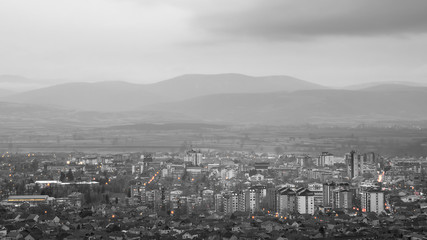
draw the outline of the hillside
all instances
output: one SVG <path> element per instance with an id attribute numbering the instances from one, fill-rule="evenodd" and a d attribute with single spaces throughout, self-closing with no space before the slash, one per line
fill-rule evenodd
<path id="1" fill-rule="evenodd" d="M 427 112 L 423 103 L 427 101 L 427 94 L 422 91 L 360 91 L 338 90 L 312 90 L 306 91 L 252 94 L 226 94 L 205 96 L 175 103 L 158 104 L 144 109 L 155 109 L 168 112 L 178 112 L 192 116 L 198 116 L 205 120 L 239 123 L 280 124 L 339 122 L 367 122 L 383 120 L 412 120 L 427 119 Z"/>
<path id="2" fill-rule="evenodd" d="M 143 85 L 134 84 L 122 82 L 103 82 L 99 83 L 68 83 L 17 94 L 10 96 L 6 99 L 1 99 L 4 101 L 22 103 L 28 103 L 42 105 L 59 106 L 77 110 L 88 111 L 122 111 L 133 110 L 137 106 L 141 106 L 154 103 L 161 101 L 161 97 L 145 90 Z"/>
<path id="3" fill-rule="evenodd" d="M 282 91 L 291 92 L 301 90 L 323 89 L 326 87 L 287 76 L 273 76 L 255 77 L 239 74 L 217 74 L 213 75 L 191 74 L 189 75 L 185 75 L 168 80 L 153 84 L 147 86 L 150 90 L 159 94 L 162 93 L 175 99 L 183 99 L 209 95 L 215 94 L 238 93 L 257 93 L 278 92 Z"/>
<path id="4" fill-rule="evenodd" d="M 258 77 L 253 77 L 237 74 L 222 74 L 218 75 L 186 75 L 154 84 L 135 84 L 124 82 L 73 83 L 62 84 L 21 93 L 15 94 L 6 98 L 0 97 L 1 101 L 9 102 L 59 106 L 82 111 L 94 111 L 113 112 L 130 111 L 139 109 L 143 106 L 160 103 L 177 101 L 215 94 L 238 93 L 261 93 L 283 91 L 292 92 L 290 91 L 317 89 L 323 89 L 324 87 L 290 77 L 282 76 Z"/>

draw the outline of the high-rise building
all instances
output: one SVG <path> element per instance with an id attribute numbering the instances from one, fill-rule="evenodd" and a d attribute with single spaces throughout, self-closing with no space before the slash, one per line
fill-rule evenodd
<path id="1" fill-rule="evenodd" d="M 297 212 L 301 214 L 314 214 L 315 206 L 314 204 L 315 200 L 314 193 L 306 188 L 297 188 L 299 189 L 283 187 L 276 190 L 276 212 L 280 214 L 284 214 Z"/>
<path id="2" fill-rule="evenodd" d="M 348 183 L 342 183 L 328 182 L 323 184 L 323 206 L 326 207 L 335 207 L 333 195 L 334 194 L 334 190 L 338 189 L 345 190 L 349 190 L 350 186 Z"/>
<path id="3" fill-rule="evenodd" d="M 142 174 L 144 169 L 144 167 L 143 163 L 139 163 L 136 165 L 132 165 L 132 174 Z"/>
<path id="4" fill-rule="evenodd" d="M 186 156 L 184 156 L 184 162 L 190 162 L 195 166 L 200 166 L 202 163 L 203 154 L 199 151 L 191 150 L 187 152 Z"/>
<path id="5" fill-rule="evenodd" d="M 133 185 L 130 187 L 131 197 L 132 198 L 136 200 L 136 201 L 140 203 L 144 203 L 146 199 L 146 190 L 145 186 L 141 184 L 136 184 L 138 185 Z"/>
<path id="6" fill-rule="evenodd" d="M 339 188 L 333 190 L 332 201 L 333 202 L 333 206 L 332 207 L 336 209 L 348 209 L 353 207 L 353 194 L 350 190 L 339 187 Z"/>
<path id="7" fill-rule="evenodd" d="M 239 194 L 238 199 L 238 211 L 245 212 L 246 212 L 247 208 L 247 195 L 245 191 L 241 191 Z"/>
<path id="8" fill-rule="evenodd" d="M 322 152 L 322 153 L 323 154 L 319 155 L 317 165 L 320 166 L 330 166 L 334 164 L 334 155 L 330 153 L 326 152 Z"/>
<path id="9" fill-rule="evenodd" d="M 314 213 L 314 193 L 305 188 L 300 188 L 296 190 L 296 208 L 299 214 L 309 214 L 313 215 Z"/>
<path id="10" fill-rule="evenodd" d="M 311 158 L 307 155 L 300 155 L 296 157 L 297 163 L 299 165 L 302 167 L 304 167 L 308 166 L 310 161 L 311 161 Z"/>
<path id="11" fill-rule="evenodd" d="M 361 201 L 362 212 L 374 212 L 378 214 L 385 211 L 385 203 L 384 192 L 377 188 L 368 188 L 362 192 Z"/>
<path id="12" fill-rule="evenodd" d="M 253 213 L 260 210 L 261 194 L 260 190 L 255 188 L 251 188 L 245 191 L 246 197 L 245 196 L 246 204 L 246 210 L 251 212 L 252 213 Z"/>
<path id="13" fill-rule="evenodd" d="M 215 194 L 214 198 L 215 204 L 215 212 L 220 213 L 224 212 L 224 199 L 222 194 Z"/>
<path id="14" fill-rule="evenodd" d="M 237 211 L 238 211 L 239 201 L 239 194 L 234 192 L 232 192 L 232 193 L 224 195 L 224 203 L 223 201 L 224 209 L 224 213 L 227 214 L 231 214 Z"/>
<path id="15" fill-rule="evenodd" d="M 323 203 L 323 185 L 319 183 L 311 183 L 313 184 L 308 184 L 308 190 L 310 190 L 314 195 L 314 205 L 317 206 L 321 206 Z"/>
<path id="16" fill-rule="evenodd" d="M 277 190 L 278 189 L 271 187 L 273 188 L 268 188 L 267 191 L 266 195 L 267 199 L 267 210 L 274 211 L 276 211 Z"/>
<path id="17" fill-rule="evenodd" d="M 357 154 L 355 151 L 351 151 L 350 153 L 346 154 L 346 160 L 348 173 L 348 177 L 351 179 L 362 175 L 363 174 L 364 156 L 364 155 Z"/>
<path id="18" fill-rule="evenodd" d="M 281 213 L 291 213 L 295 211 L 296 196 L 296 192 L 293 189 L 285 187 L 277 190 L 276 201 L 276 212 Z"/>

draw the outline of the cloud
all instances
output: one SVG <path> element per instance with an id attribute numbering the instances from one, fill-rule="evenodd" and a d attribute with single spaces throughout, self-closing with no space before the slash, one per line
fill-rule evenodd
<path id="1" fill-rule="evenodd" d="M 197 26 L 203 28 L 214 35 L 222 35 L 236 37 L 251 37 L 269 39 L 286 40 L 321 37 L 326 36 L 371 36 L 386 35 L 399 36 L 423 33 L 427 33 L 427 1 L 421 0 L 410 0 L 406 1 L 396 0 L 302 0 L 295 1 L 287 0 L 271 0 L 267 1 L 247 0 L 246 4 L 230 6 L 226 11 L 199 12 L 195 21 Z"/>

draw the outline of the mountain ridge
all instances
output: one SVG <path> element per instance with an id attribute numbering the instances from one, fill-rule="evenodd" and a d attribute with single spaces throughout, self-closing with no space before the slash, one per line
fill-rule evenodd
<path id="1" fill-rule="evenodd" d="M 120 81 L 85 83 L 66 83 L 12 95 L 5 99 L 0 98 L 0 100 L 14 102 L 26 103 L 47 104 L 82 110 L 107 111 L 128 111 L 143 106 L 158 103 L 176 101 L 207 95 L 227 93 L 253 93 L 283 91 L 291 91 L 317 89 L 324 89 L 325 87 L 287 76 L 277 76 L 255 77 L 239 74 L 226 74 L 208 75 L 192 74 L 190 75 L 184 75 L 157 83 L 151 84 L 139 84 Z"/>

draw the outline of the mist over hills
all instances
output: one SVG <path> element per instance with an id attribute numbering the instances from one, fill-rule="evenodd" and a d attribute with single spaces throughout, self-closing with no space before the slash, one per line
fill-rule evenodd
<path id="1" fill-rule="evenodd" d="M 352 85 L 343 88 L 341 89 L 352 90 L 364 90 L 374 88 L 378 88 L 376 89 L 382 88 L 387 86 L 392 87 L 398 89 L 404 87 L 402 88 L 411 87 L 427 87 L 427 84 L 420 83 L 416 82 L 398 81 L 386 81 L 384 82 L 373 82 L 360 84 Z"/>
<path id="2" fill-rule="evenodd" d="M 90 111 L 123 111 L 135 109 L 135 105 L 140 106 L 146 104 L 158 103 L 162 98 L 159 96 L 143 89 L 143 85 L 134 84 L 123 82 L 101 82 L 99 83 L 68 83 L 30 91 L 13 95 L 2 99 L 4 101 L 22 103 L 29 103 L 43 105 L 59 106 L 77 110 Z"/>
<path id="3" fill-rule="evenodd" d="M 174 111 L 189 115 L 197 116 L 215 121 L 273 124 L 286 124 L 334 122 L 369 122 L 377 120 L 390 119 L 396 120 L 427 119 L 427 112 L 423 103 L 427 101 L 427 87 L 424 91 L 418 90 L 410 91 L 360 91 L 338 90 L 314 90 L 298 91 L 290 93 L 283 92 L 277 93 L 243 94 L 227 94 L 206 96 L 175 103 L 161 104 L 151 107 L 170 112 Z"/>
<path id="4" fill-rule="evenodd" d="M 194 122 L 240 124 L 272 124 L 277 125 L 315 123 L 357 123 L 387 120 L 408 121 L 427 120 L 427 112 L 424 105 L 427 100 L 427 87 L 417 87 L 398 84 L 374 85 L 358 90 L 331 89 L 287 76 L 253 77 L 237 74 L 220 74 L 216 75 L 186 75 L 154 84 L 136 84 L 124 82 L 68 83 L 11 95 L 0 97 L 0 109 L 4 114 L 2 119 L 10 123 L 22 119 L 33 124 L 41 123 L 91 126 L 95 125 L 109 126 L 147 122 Z"/>
<path id="5" fill-rule="evenodd" d="M 0 98 L 1 101 L 24 103 L 61 106 L 73 109 L 92 111 L 126 111 L 135 110 L 143 106 L 158 103 L 167 102 L 171 102 L 214 94 L 235 93 L 261 93 L 283 91 L 290 91 L 316 89 L 324 89 L 325 87 L 290 77 L 284 76 L 252 77 L 239 74 L 194 75 L 185 75 L 172 79 L 152 84 L 135 84 L 123 82 L 74 83 L 63 84 L 16 94 L 7 98 Z"/>

